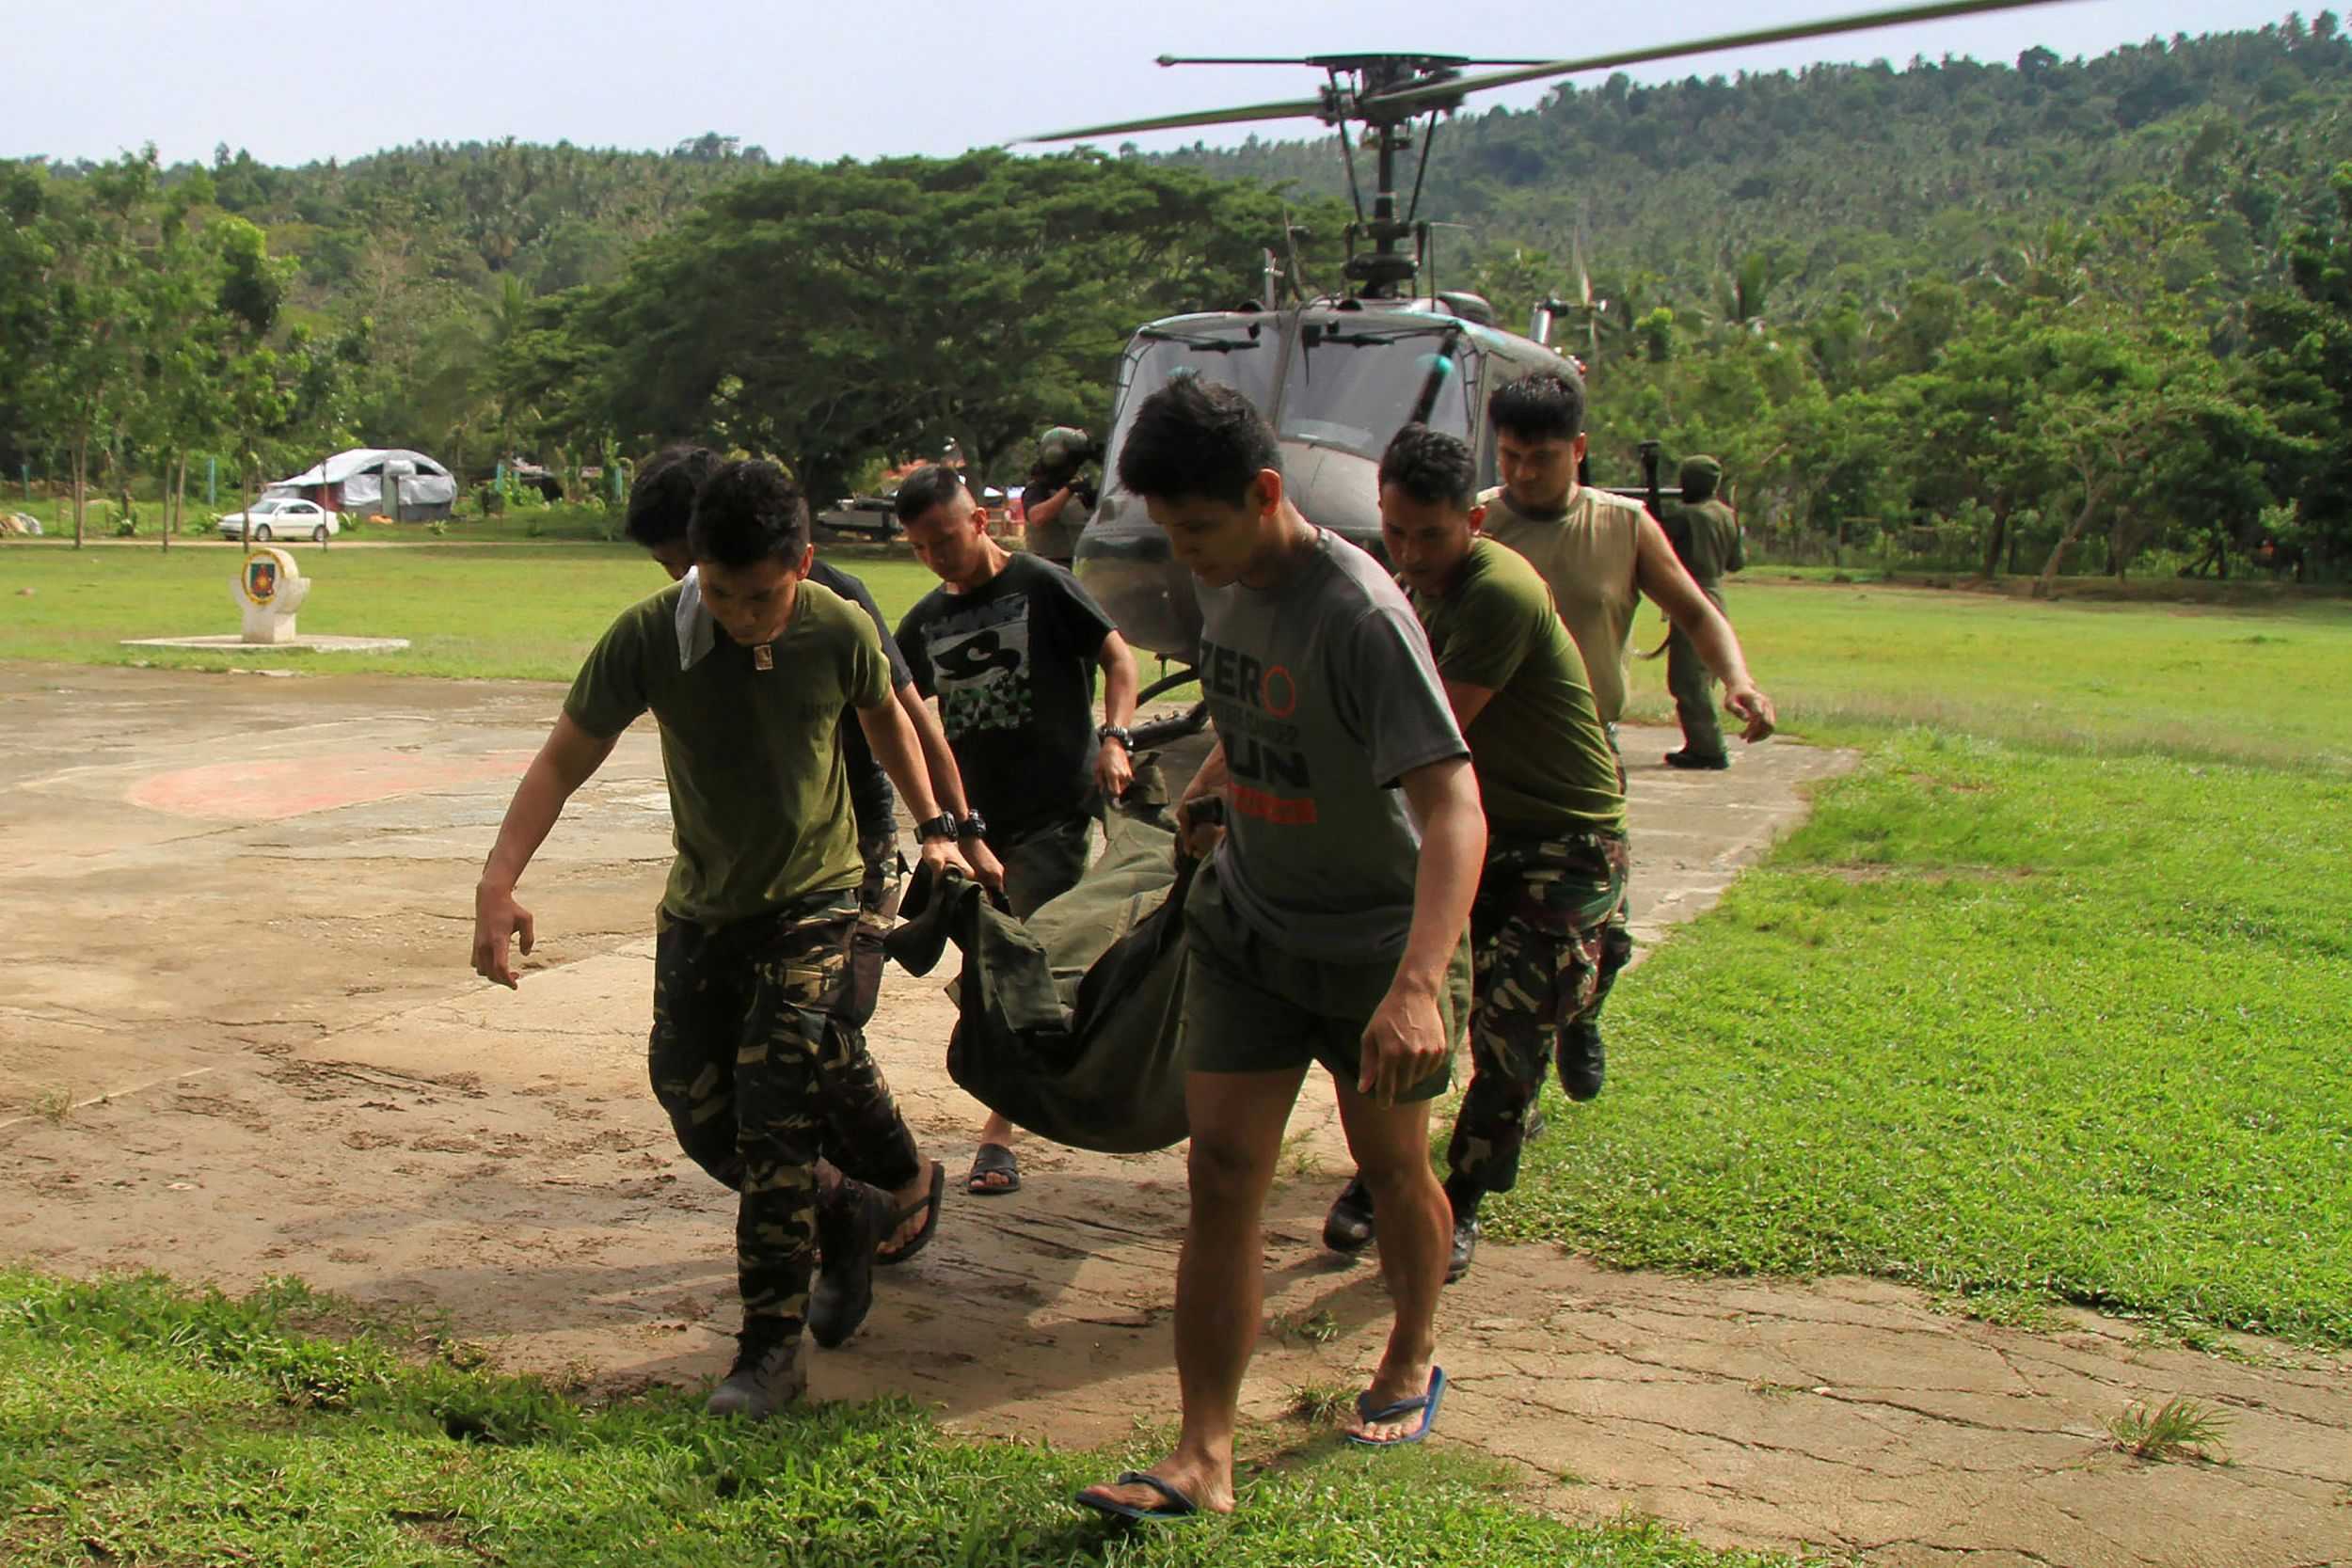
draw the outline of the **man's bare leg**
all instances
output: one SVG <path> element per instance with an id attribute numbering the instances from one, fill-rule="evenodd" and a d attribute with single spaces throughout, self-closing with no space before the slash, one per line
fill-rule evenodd
<path id="1" fill-rule="evenodd" d="M 1452 1213 L 1428 1155 L 1428 1101 L 1383 1106 L 1362 1095 L 1351 1084 L 1339 1083 L 1338 1101 L 1350 1149 L 1379 1214 L 1379 1259 L 1393 1308 L 1391 1334 L 1382 1361 L 1370 1385 L 1365 1403 L 1375 1409 L 1426 1393 L 1435 1354 L 1434 1316 L 1449 1262 L 1452 1239 Z M 1373 1424 L 1352 1419 L 1346 1430 L 1373 1442 L 1391 1441 L 1421 1427 L 1422 1414 L 1417 1410 L 1398 1421 Z"/>
<path id="2" fill-rule="evenodd" d="M 1149 1472 L 1183 1492 L 1203 1512 L 1227 1513 L 1233 1509 L 1232 1449 L 1239 1391 L 1262 1327 L 1263 1276 L 1262 1210 L 1278 1164 L 1281 1136 L 1304 1074 L 1304 1068 L 1260 1073 L 1194 1073 L 1187 1076 L 1186 1101 L 1192 1132 L 1189 1161 L 1190 1216 L 1177 1276 L 1174 1335 L 1183 1423 L 1177 1447 Z M 1089 1495 L 1146 1508 L 1162 1507 L 1166 1499 L 1149 1487 L 1132 1484 L 1089 1487 Z"/>

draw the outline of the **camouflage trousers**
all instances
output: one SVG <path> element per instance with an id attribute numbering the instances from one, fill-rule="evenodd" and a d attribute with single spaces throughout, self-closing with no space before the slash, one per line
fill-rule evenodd
<path id="1" fill-rule="evenodd" d="M 1448 1147 L 1450 1176 L 1480 1192 L 1508 1192 L 1516 1183 L 1525 1124 L 1555 1055 L 1579 1028 L 1594 1027 L 1617 967 L 1607 963 L 1608 934 L 1622 912 L 1630 855 L 1625 835 L 1596 831 L 1545 841 L 1495 840 L 1490 847 L 1471 920 L 1474 976 L 1470 1035 L 1473 1072 Z"/>
<path id="2" fill-rule="evenodd" d="M 739 1193 L 737 1236 L 739 1283 L 745 1318 L 778 1318 L 796 1335 L 805 1318 L 817 1248 L 818 1161 L 821 1155 L 850 1176 L 887 1190 L 904 1187 L 919 1174 L 915 1145 L 861 1033 L 875 1003 L 881 974 L 879 950 L 858 941 L 861 924 L 856 895 L 846 892 L 804 898 L 771 915 L 713 927 L 661 915 L 657 944 L 654 1017 L 648 1046 L 649 1077 L 684 1151 L 709 1174 Z"/>

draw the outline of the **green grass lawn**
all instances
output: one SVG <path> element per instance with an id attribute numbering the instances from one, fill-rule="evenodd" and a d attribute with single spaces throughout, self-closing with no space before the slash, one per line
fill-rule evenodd
<path id="1" fill-rule="evenodd" d="M 1858 772 L 1821 788 L 1811 821 L 1618 988 L 1610 1005 L 1611 1087 L 1534 1152 L 1519 1191 L 1492 1210 L 1498 1235 L 1556 1240 L 1615 1263 L 1714 1272 L 1871 1273 L 1959 1293 L 1988 1313 L 2028 1316 L 2053 1299 L 2143 1315 L 2194 1337 L 2216 1325 L 2352 1345 L 2352 1080 L 2342 1070 L 2352 997 L 2352 711 L 2331 698 L 2352 673 L 2352 608 L 2323 603 L 2268 611 L 2030 603 L 1913 591 L 1755 588 L 1731 598 L 1754 663 L 1795 730 L 1865 751 Z M 1651 665 L 1638 705 L 1665 713 Z"/>
<path id="2" fill-rule="evenodd" d="M 1864 750 L 1857 772 L 1821 787 L 1814 819 L 1616 989 L 1608 1091 L 1590 1106 L 1559 1106 L 1516 1192 L 1486 1211 L 1497 1238 L 1558 1241 L 1615 1263 L 1724 1274 L 1861 1272 L 1917 1283 L 2016 1322 L 2058 1300 L 2139 1314 L 2195 1342 L 2217 1325 L 2352 1345 L 2352 1077 L 2343 1070 L 2352 985 L 2352 606 L 2320 601 L 2261 610 L 2015 600 L 1885 588 L 1735 585 L 1732 614 L 1793 733 Z M 1297 1427 L 1260 1433 L 1238 1522 L 1109 1539 L 1057 1500 L 1122 1458 L 949 1440 L 906 1406 L 822 1407 L 754 1432 L 705 1421 L 688 1398 L 662 1394 L 596 1409 L 369 1339 L 302 1339 L 313 1305 L 285 1290 L 243 1305 L 177 1295 L 156 1281 L 80 1285 L 0 1274 L 0 1560 L 37 1566 L 98 1560 L 405 1563 L 1058 1562 L 1671 1563 L 1720 1560 L 1649 1527 L 1572 1529 L 1514 1510 L 1504 1480 L 1434 1454 L 1389 1464 Z M 409 654 L 301 668 L 564 679 L 614 611 L 661 580 L 629 546 L 549 544 L 301 553 L 321 585 L 306 630 L 410 636 Z M 0 658 L 261 664 L 267 656 L 162 657 L 118 648 L 120 636 L 233 628 L 230 551 L 73 550 L 0 546 Z M 894 616 L 931 583 L 914 562 L 839 549 Z M 1636 676 L 1636 711 L 1664 713 L 1655 663 Z"/>
<path id="3" fill-rule="evenodd" d="M 1133 1534 L 1069 1506 L 1071 1493 L 1141 1458 L 951 1439 L 904 1402 L 812 1406 L 760 1426 L 707 1419 L 691 1396 L 666 1392 L 595 1409 L 536 1384 L 469 1370 L 464 1347 L 362 1327 L 294 1285 L 267 1288 L 240 1302 L 184 1292 L 155 1277 L 78 1284 L 0 1271 L 0 1560 L 19 1568 L 109 1563 L 499 1565 L 508 1568 L 720 1568 L 779 1565 L 1015 1568 L 1065 1563 L 1461 1565 L 1590 1564 L 1597 1568 L 1748 1567 L 1780 1560 L 1709 1552 L 1646 1523 L 1573 1528 L 1513 1507 L 1502 1471 L 1429 1449 L 1403 1456 L 1350 1452 L 1332 1431 L 1291 1423 L 1254 1436 L 1236 1516 Z"/>
<path id="4" fill-rule="evenodd" d="M 2352 602 L 2324 601 L 2264 610 L 2072 602 L 2050 604 L 1923 590 L 1737 584 L 1730 604 L 1754 665 L 1793 732 L 1932 724 L 1961 732 L 2102 752 L 2141 751 L 2290 765 L 2352 766 L 2352 721 L 2320 693 L 2352 689 Z M 385 656 L 182 653 L 120 648 L 121 638 L 235 630 L 231 550 L 70 549 L 47 543 L 0 545 L 0 657 L 208 668 L 249 660 L 306 669 L 451 676 L 566 679 L 619 607 L 661 586 L 659 572 L 628 544 L 539 544 L 457 547 L 299 550 L 298 561 L 317 584 L 300 625 L 317 633 L 407 636 L 411 649 Z M 862 577 L 893 619 L 933 584 L 931 575 L 902 552 L 836 545 L 825 556 Z M 1636 665 L 1633 713 L 1665 718 L 1662 660 Z M 1655 615 L 1643 615 L 1636 645 L 1655 645 Z"/>
<path id="5" fill-rule="evenodd" d="M 1617 1263 L 1717 1272 L 1871 1273 L 2005 1302 L 2052 1298 L 2173 1320 L 2352 1345 L 2352 1092 L 2344 1054 L 2352 1005 L 2352 776 L 2185 763 L 2162 757 L 2088 758 L 1920 731 L 1872 746 L 1859 772 L 1822 790 L 1816 816 L 1779 852 L 1619 986 L 1610 1005 L 1611 1079 L 1601 1099 L 1554 1120 L 1518 1192 L 1493 1210 L 1500 1235 L 1554 1240 Z"/>
<path id="6" fill-rule="evenodd" d="M 2261 610 L 2074 601 L 2048 604 L 1972 594 L 1911 589 L 1744 584 L 1735 579 L 1726 597 L 1753 669 L 1789 728 L 1800 732 L 1925 725 L 2078 751 L 2137 751 L 2285 765 L 2352 766 L 2352 715 L 2326 694 L 2352 689 L 2352 600 L 2322 600 Z M 1632 710 L 1637 717 L 1671 721 L 1662 660 L 1636 661 Z M 1657 646 L 1659 618 L 1645 609 L 1634 631 L 1637 650 Z"/>

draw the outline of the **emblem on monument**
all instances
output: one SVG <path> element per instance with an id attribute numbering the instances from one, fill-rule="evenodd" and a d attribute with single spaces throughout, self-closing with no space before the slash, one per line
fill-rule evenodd
<path id="1" fill-rule="evenodd" d="M 264 546 L 248 552 L 233 583 L 243 612 L 242 642 L 248 644 L 290 644 L 297 640 L 295 616 L 306 599 L 310 586 L 290 553 L 278 547 Z"/>
<path id="2" fill-rule="evenodd" d="M 244 563 L 241 584 L 245 599 L 253 607 L 262 608 L 269 606 L 277 595 L 278 583 L 278 564 L 275 551 L 255 551 L 247 556 Z"/>

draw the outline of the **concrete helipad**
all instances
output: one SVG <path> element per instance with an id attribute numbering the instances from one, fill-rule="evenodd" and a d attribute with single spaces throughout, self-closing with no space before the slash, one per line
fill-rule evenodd
<path id="1" fill-rule="evenodd" d="M 643 1076 L 652 911 L 669 857 L 667 806 L 651 730 L 633 730 L 560 824 L 522 890 L 540 933 L 519 993 L 482 985 L 467 970 L 472 884 L 511 790 L 561 700 L 557 686 L 312 676 L 267 682 L 174 673 L 0 665 L 0 889 L 8 942 L 0 992 L 0 1253 L 71 1271 L 149 1266 L 235 1285 L 287 1272 L 366 1300 L 437 1307 L 516 1366 L 583 1370 L 605 1383 L 702 1379 L 723 1368 L 732 1326 L 731 1200 L 677 1153 Z M 1915 1292 L 1869 1281 L 1725 1281 L 1612 1273 L 1548 1248 L 1488 1247 L 1440 1319 L 1454 1388 L 1441 1438 L 1523 1463 L 1534 1503 L 1583 1516 L 1654 1515 L 1718 1543 L 1824 1546 L 1892 1562 L 2310 1564 L 2342 1556 L 2352 1481 L 2352 1402 L 2342 1369 L 2255 1345 L 2256 1366 L 2144 1344 L 2131 1327 L 2071 1313 L 2061 1332 L 2032 1334 L 1945 1317 Z M 813 1364 L 819 1397 L 908 1390 L 962 1427 L 1080 1444 L 1122 1437 L 1173 1395 L 1167 1311 L 1184 1201 L 1181 1150 L 1123 1160 L 1025 1145 L 1024 1191 L 998 1200 L 952 1194 L 937 1243 L 890 1275 L 865 1331 Z M 1676 775 L 1657 763 L 1671 736 L 1629 730 L 1639 932 L 1648 940 L 1704 907 L 1804 808 L 1804 789 L 1845 759 L 1775 741 L 1723 774 Z M 1342 1165 L 1327 1091 L 1303 1101 L 1268 1224 L 1269 1315 L 1329 1317 L 1328 1343 L 1268 1334 L 1245 1408 L 1278 1421 L 1300 1386 L 1353 1382 L 1375 1358 L 1384 1302 L 1369 1267 L 1334 1263 L 1314 1240 Z M 943 1072 L 949 1008 L 937 985 L 893 973 L 872 1036 L 928 1149 L 961 1173 L 977 1117 Z M 2112 1451 L 2104 1424 L 2130 1400 L 2182 1393 L 2231 1407 L 2231 1466 L 2144 1465 Z M 1557 1138 L 1610 1099 L 1554 1114 Z"/>

